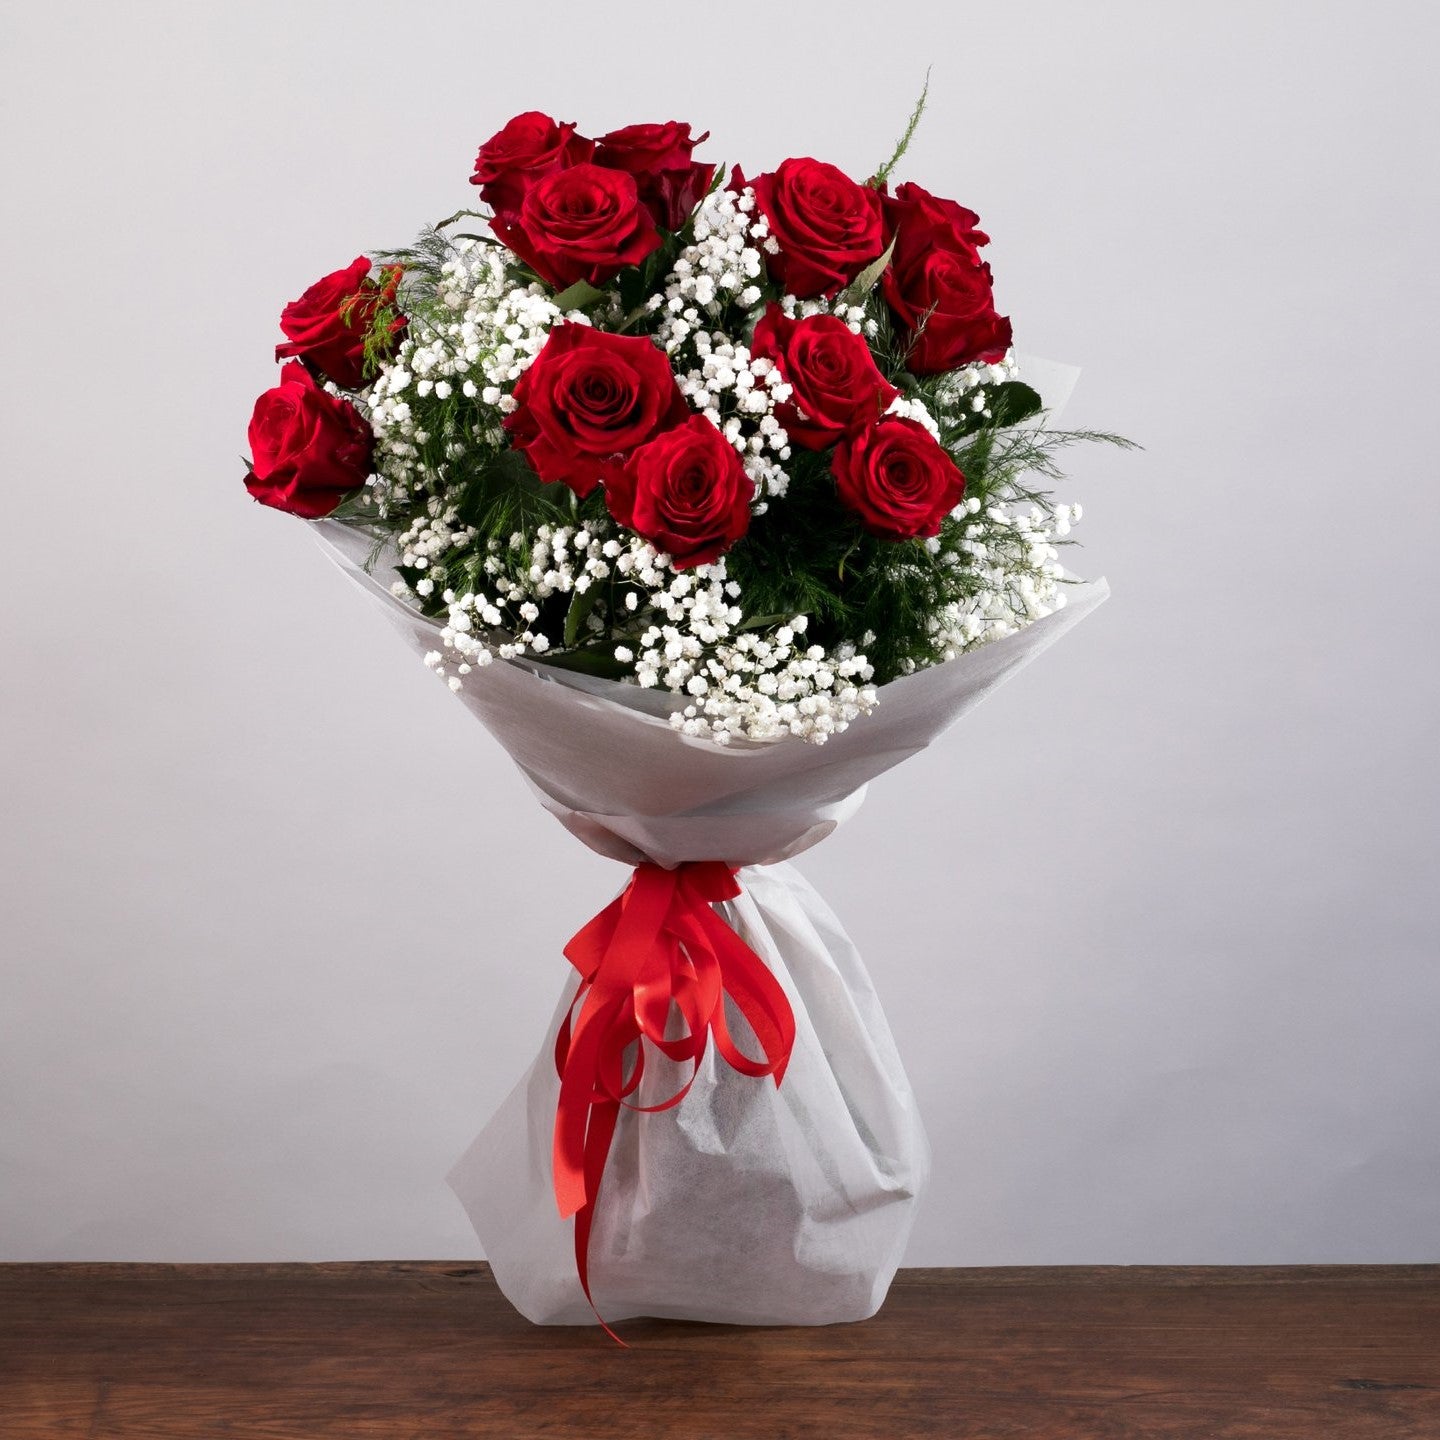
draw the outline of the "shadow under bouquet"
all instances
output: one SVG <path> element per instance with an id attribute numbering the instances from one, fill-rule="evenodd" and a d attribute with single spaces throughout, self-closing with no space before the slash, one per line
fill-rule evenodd
<path id="1" fill-rule="evenodd" d="M 830 1323 L 874 1314 L 899 1264 L 929 1165 L 914 1097 L 864 965 L 834 914 L 788 862 L 856 809 L 869 780 L 921 749 L 1104 599 L 1105 585 L 1073 582 L 1059 557 L 1080 508 L 1051 501 L 1060 448 L 1093 436 L 1053 426 L 1073 373 L 1016 359 L 1009 320 L 997 313 L 977 215 L 891 173 L 905 146 L 863 184 L 826 162 L 795 157 L 754 178 L 694 157 L 702 137 L 680 122 L 629 125 L 595 139 L 535 111 L 514 118 L 480 148 L 472 178 L 482 203 L 424 231 L 416 243 L 328 274 L 283 310 L 280 383 L 256 402 L 246 485 L 256 500 L 311 520 L 322 546 L 512 756 L 543 806 L 590 848 L 634 868 L 619 896 L 568 941 L 569 976 L 538 1058 L 450 1175 L 501 1286 L 520 1311 L 539 1324 L 650 1316 L 746 1323 Z"/>

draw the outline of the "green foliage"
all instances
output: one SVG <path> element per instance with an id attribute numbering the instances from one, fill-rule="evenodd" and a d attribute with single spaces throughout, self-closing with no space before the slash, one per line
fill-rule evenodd
<path id="1" fill-rule="evenodd" d="M 980 512 L 966 519 L 946 519 L 934 553 L 922 540 L 897 542 L 866 534 L 855 515 L 840 504 L 825 456 L 808 452 L 791 459 L 791 486 L 783 499 L 775 501 L 727 556 L 727 573 L 741 584 L 747 608 L 768 628 L 803 613 L 812 617 L 806 639 L 829 649 L 849 640 L 865 651 L 880 684 L 939 659 L 929 638 L 928 621 L 947 605 L 967 599 L 983 587 L 966 559 L 963 541 L 976 540 L 996 555 L 1018 546 L 1013 530 L 988 516 L 987 508 L 1000 503 L 1048 504 L 1048 495 L 1030 481 L 1059 479 L 1058 453 L 1077 442 L 1104 441 L 1128 448 L 1129 442 L 1098 432 L 1049 430 L 988 424 L 952 451 L 967 478 L 966 495 L 980 500 Z"/>
<path id="2" fill-rule="evenodd" d="M 1007 427 L 988 425 L 971 437 L 968 444 L 951 449 L 967 478 L 967 495 L 978 495 L 984 504 L 1003 503 L 1049 504 L 1048 486 L 1065 478 L 1058 456 L 1064 451 L 1078 444 L 1102 443 L 1127 451 L 1138 448 L 1133 441 L 1112 433 L 1092 430 L 1058 430 L 1037 426 Z"/>
<path id="3" fill-rule="evenodd" d="M 424 228 L 411 246 L 372 252 L 380 264 L 398 264 L 404 267 L 407 301 L 432 297 L 441 277 L 441 267 L 456 256 L 456 252 L 451 237 L 444 234 L 442 226 L 450 222 L 442 222 L 441 226 L 432 226 Z"/>
<path id="4" fill-rule="evenodd" d="M 894 252 L 896 240 L 894 236 L 882 254 L 864 269 L 845 290 L 840 297 L 841 302 L 848 305 L 862 304 L 869 296 L 878 283 Z"/>
<path id="5" fill-rule="evenodd" d="M 920 95 L 912 111 L 904 131 L 887 161 L 870 177 L 866 184 L 878 189 L 886 183 L 890 175 L 906 153 L 919 125 L 927 103 L 930 71 L 927 67 L 924 84 Z"/>
<path id="6" fill-rule="evenodd" d="M 582 279 L 577 281 L 556 295 L 554 304 L 563 312 L 585 309 L 606 298 L 606 293 Z"/>
<path id="7" fill-rule="evenodd" d="M 593 585 L 584 591 L 576 590 L 572 596 L 566 612 L 563 631 L 563 643 L 566 649 L 573 649 L 578 645 L 582 625 L 594 610 L 600 594 L 600 586 Z"/>
<path id="8" fill-rule="evenodd" d="M 346 301 L 341 311 L 342 318 L 348 323 L 356 307 L 377 290 L 381 296 L 381 302 L 374 307 L 363 341 L 362 371 L 367 378 L 377 374 L 383 361 L 387 359 L 393 351 L 395 343 L 395 328 L 403 317 L 395 298 L 401 278 L 400 266 L 389 265 L 382 267 L 379 283 Z"/>
<path id="9" fill-rule="evenodd" d="M 515 533 L 530 534 L 541 525 L 573 523 L 577 517 L 573 492 L 563 485 L 547 485 L 540 481 L 522 453 L 511 449 L 498 449 L 482 455 L 459 486 L 454 502 L 460 521 L 475 527 L 483 537 L 506 541 Z"/>
<path id="10" fill-rule="evenodd" d="M 669 272 L 681 247 L 676 236 L 666 238 L 662 231 L 662 244 L 638 265 L 625 267 L 615 280 L 623 312 L 631 312 L 642 306 L 646 299 L 660 287 L 661 278 Z"/>
<path id="11" fill-rule="evenodd" d="M 1038 392 L 1022 382 L 1009 381 L 994 387 L 988 391 L 988 407 L 992 413 L 994 426 L 1001 427 L 1017 424 L 1040 412 L 1044 403 Z"/>
<path id="12" fill-rule="evenodd" d="M 552 651 L 546 654 L 545 663 L 554 667 L 610 679 L 621 679 L 631 668 L 614 659 L 614 641 L 606 641 L 558 652 Z"/>

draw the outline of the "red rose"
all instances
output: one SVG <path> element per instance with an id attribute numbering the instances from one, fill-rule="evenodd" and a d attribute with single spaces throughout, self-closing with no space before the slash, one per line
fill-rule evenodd
<path id="1" fill-rule="evenodd" d="M 881 281 L 884 296 L 901 325 L 914 335 L 905 364 L 916 375 L 939 373 L 976 361 L 997 362 L 1011 346 L 1011 321 L 995 312 L 990 266 L 980 258 L 979 249 L 989 238 L 978 229 L 978 216 L 955 202 L 933 196 L 908 181 L 883 202 L 887 222 L 895 233 L 895 251 Z"/>
<path id="2" fill-rule="evenodd" d="M 851 331 L 846 323 L 834 315 L 819 315 L 798 320 L 787 318 L 779 305 L 772 303 L 755 327 L 751 347 L 753 355 L 771 360 L 792 389 L 792 399 L 776 407 L 776 417 L 794 442 L 808 449 L 823 449 L 877 420 L 900 393 L 880 375 L 865 339 Z"/>
<path id="3" fill-rule="evenodd" d="M 591 159 L 595 143 L 577 134 L 575 123 L 559 123 L 537 110 L 517 115 L 479 148 L 471 183 L 481 187 L 481 198 L 498 213 L 513 212 L 520 208 L 525 192 L 534 181 L 554 171 Z"/>
<path id="4" fill-rule="evenodd" d="M 596 164 L 630 173 L 636 180 L 640 199 L 658 226 L 672 232 L 680 229 L 712 185 L 715 166 L 693 161 L 693 148 L 707 139 L 709 132 L 691 139 L 689 123 L 672 121 L 661 124 L 637 124 L 617 129 L 600 138 L 594 159 Z"/>
<path id="5" fill-rule="evenodd" d="M 880 255 L 885 247 L 880 196 L 874 189 L 857 184 L 835 166 L 807 158 L 787 159 L 772 173 L 759 176 L 753 182 L 756 201 L 780 250 L 766 257 L 768 273 L 783 285 L 786 292 L 802 298 L 838 292 Z"/>
<path id="6" fill-rule="evenodd" d="M 348 268 L 323 277 L 283 309 L 279 325 L 289 341 L 276 347 L 276 359 L 302 358 L 343 389 L 355 390 L 367 383 L 364 368 L 364 341 L 373 324 L 376 311 L 383 305 L 393 305 L 401 272 L 400 266 L 384 267 L 380 285 L 370 279 L 371 262 L 361 255 Z M 406 327 L 407 320 L 399 315 L 389 326 L 392 345 Z"/>
<path id="7" fill-rule="evenodd" d="M 841 502 L 860 516 L 864 528 L 872 534 L 895 540 L 938 535 L 943 520 L 962 498 L 966 479 L 947 451 L 917 421 L 892 415 L 839 444 L 831 465 Z"/>
<path id="8" fill-rule="evenodd" d="M 979 216 L 957 202 L 932 194 L 914 182 L 904 182 L 898 186 L 893 196 L 887 194 L 882 197 L 882 208 L 888 234 L 896 235 L 896 255 L 911 256 L 926 243 L 925 237 L 943 231 L 946 248 L 978 248 L 989 243 L 989 236 L 979 229 Z"/>
<path id="9" fill-rule="evenodd" d="M 491 225 L 497 236 L 547 281 L 560 290 L 582 279 L 600 285 L 627 266 L 637 264 L 662 243 L 648 211 L 640 203 L 635 178 L 623 172 L 585 163 L 550 173 L 527 189 L 518 215 L 495 218 Z"/>
<path id="10" fill-rule="evenodd" d="M 564 482 L 582 498 L 618 465 L 615 457 L 627 454 L 662 430 L 683 420 L 689 412 L 665 354 L 647 338 L 612 335 L 581 324 L 562 322 L 552 329 L 541 351 L 512 392 L 519 406 L 503 422 L 516 448 L 523 450 L 542 482 Z"/>
<path id="11" fill-rule="evenodd" d="M 606 483 L 605 498 L 613 518 L 669 554 L 677 571 L 712 562 L 748 530 L 753 486 L 734 448 L 707 418 L 695 414 L 678 426 L 665 431 L 635 451 Z"/>
<path id="12" fill-rule="evenodd" d="M 280 384 L 258 397 L 247 433 L 253 458 L 245 486 L 259 502 L 310 519 L 330 514 L 347 494 L 363 485 L 369 473 L 373 436 L 367 423 L 350 402 L 324 391 L 301 362 L 293 361 L 282 368 Z"/>

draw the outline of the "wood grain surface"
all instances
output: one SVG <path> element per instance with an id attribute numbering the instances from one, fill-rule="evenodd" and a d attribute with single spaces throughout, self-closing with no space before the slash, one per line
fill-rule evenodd
<path id="1" fill-rule="evenodd" d="M 309 1265 L 0 1265 L 0 1438 L 66 1437 L 263 1437 L 267 1440 L 446 1440 L 474 1436 L 601 1440 L 893 1440 L 923 1436 L 949 1440 L 1172 1440 L 1440 1440 L 1440 1267 L 1070 1268 L 902 1271 L 880 1316 L 862 1324 L 812 1329 L 758 1329 L 644 1321 L 617 1326 L 632 1348 L 620 1349 L 595 1328 L 534 1328 L 509 1308 L 483 1264 L 378 1263 Z"/>

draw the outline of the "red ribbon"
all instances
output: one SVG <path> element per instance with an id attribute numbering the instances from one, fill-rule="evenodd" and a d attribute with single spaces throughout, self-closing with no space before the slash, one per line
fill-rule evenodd
<path id="1" fill-rule="evenodd" d="M 781 1082 L 795 1041 L 795 1019 L 786 995 L 760 957 L 710 907 L 742 893 L 733 869 L 720 861 L 685 862 L 672 871 L 648 862 L 638 865 L 626 890 L 573 937 L 564 950 L 582 980 L 557 1037 L 554 1057 L 561 1081 L 553 1144 L 553 1185 L 561 1217 L 573 1216 L 576 1268 L 585 1296 L 595 1311 L 588 1275 L 589 1238 L 600 1185 L 621 1108 L 653 1113 L 678 1106 L 693 1082 L 712 1032 L 720 1054 L 737 1072 Z M 690 1078 L 662 1103 L 644 1106 L 629 1103 L 643 1078 L 646 1040 L 669 1059 L 691 1064 Z M 730 1034 L 724 1009 L 727 995 L 746 1020 L 765 1057 L 756 1061 L 740 1051 Z M 673 1007 L 684 1021 L 684 1033 L 674 1040 L 665 1038 Z"/>

